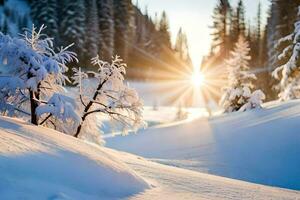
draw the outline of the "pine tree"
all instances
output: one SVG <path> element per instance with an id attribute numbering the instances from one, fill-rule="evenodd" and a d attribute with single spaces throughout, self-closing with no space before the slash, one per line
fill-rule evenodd
<path id="1" fill-rule="evenodd" d="M 248 20 L 248 26 L 247 30 L 246 39 L 247 40 L 249 44 L 251 44 L 253 39 L 252 38 L 252 33 L 251 22 L 252 21 Z M 250 55 L 252 55 L 251 52 Z"/>
<path id="2" fill-rule="evenodd" d="M 183 61 L 190 62 L 189 50 L 188 45 L 187 37 L 185 33 L 183 32 L 182 28 L 180 28 L 177 35 L 174 51 L 178 54 L 180 59 Z"/>
<path id="3" fill-rule="evenodd" d="M 64 0 L 63 2 L 63 6 L 62 15 L 64 16 L 62 20 L 60 28 L 61 28 L 61 40 L 65 43 L 76 43 L 72 47 L 71 49 L 78 54 L 78 56 L 80 59 L 84 57 L 84 51 L 85 25 L 85 10 L 84 1 L 82 0 L 72 1 L 74 0 Z"/>
<path id="4" fill-rule="evenodd" d="M 279 60 L 278 57 L 282 52 L 288 43 L 283 43 L 277 46 L 278 40 L 294 31 L 294 24 L 296 20 L 297 16 L 297 6 L 300 5 L 300 0 L 272 0 L 269 12 L 269 16 L 266 29 L 267 34 L 265 39 L 267 44 L 266 43 L 267 49 L 267 62 L 266 66 L 268 66 L 268 73 L 271 73 L 276 67 L 281 66 L 286 63 L 287 63 L 289 58 L 287 57 Z M 269 88 L 278 89 L 270 91 L 269 89 L 268 95 L 272 100 L 277 98 L 276 92 L 282 91 L 276 84 L 274 79 L 269 82 L 272 84 Z"/>
<path id="5" fill-rule="evenodd" d="M 129 49 L 130 53 L 134 48 L 133 47 L 134 41 L 136 37 L 136 29 L 137 27 L 135 26 L 135 22 L 134 7 L 130 0 L 129 3 L 129 8 L 128 13 L 129 13 L 128 30 L 128 37 L 129 45 Z"/>
<path id="6" fill-rule="evenodd" d="M 145 49 L 147 45 L 148 39 L 148 33 L 149 31 L 147 25 L 148 27 L 148 23 L 147 6 L 145 10 L 145 15 L 143 15 L 139 9 L 135 9 L 135 19 L 136 33 L 135 42 L 134 42 L 136 47 L 137 46 L 142 49 Z"/>
<path id="7" fill-rule="evenodd" d="M 111 60 L 112 57 L 114 53 L 114 34 L 115 36 L 114 23 L 113 0 L 104 0 L 100 1 L 97 1 L 98 9 L 99 22 L 99 26 L 101 38 L 101 40 L 99 40 L 100 52 L 100 56 L 105 60 Z"/>
<path id="8" fill-rule="evenodd" d="M 273 0 L 271 6 L 271 11 L 270 16 L 268 20 L 268 27 L 267 25 L 268 33 L 268 52 L 269 58 L 268 65 L 273 67 L 279 66 L 283 64 L 288 61 L 283 59 L 279 61 L 277 58 L 280 53 L 281 53 L 282 49 L 280 46 L 275 47 L 278 40 L 292 32 L 293 32 L 294 27 L 294 23 L 297 17 L 297 6 L 300 5 L 300 0 Z"/>
<path id="9" fill-rule="evenodd" d="M 46 34 L 52 37 L 57 37 L 58 33 L 58 18 L 57 14 L 58 4 L 57 0 L 32 0 L 31 5 L 31 16 L 35 25 L 39 27 L 43 25 L 47 27 L 46 31 L 45 29 L 45 34 Z"/>
<path id="10" fill-rule="evenodd" d="M 289 43 L 285 47 L 282 52 L 278 57 L 279 61 L 283 60 L 287 60 L 286 62 L 275 70 L 274 69 L 273 75 L 276 79 L 280 80 L 279 90 L 280 90 L 279 96 L 281 100 L 287 100 L 291 99 L 300 98 L 300 89 L 299 85 L 300 81 L 300 7 L 299 5 L 298 17 L 298 21 L 294 25 L 294 31 L 290 34 L 284 37 L 279 40 L 277 45 Z M 279 72 L 281 72 L 281 76 L 279 76 Z"/>
<path id="11" fill-rule="evenodd" d="M 238 3 L 237 12 L 238 14 L 237 15 L 239 27 L 238 28 L 238 34 L 241 35 L 245 36 L 246 27 L 245 20 L 245 9 L 244 4 L 242 0 L 240 0 Z"/>
<path id="12" fill-rule="evenodd" d="M 155 26 L 155 29 L 158 30 L 159 30 L 159 19 L 158 14 L 156 11 L 153 22 Z"/>
<path id="13" fill-rule="evenodd" d="M 256 35 L 257 37 L 257 41 L 260 41 L 261 39 L 261 5 L 260 1 L 258 5 L 257 20 L 257 31 Z"/>
<path id="14" fill-rule="evenodd" d="M 163 44 L 167 47 L 171 48 L 171 41 L 170 36 L 169 23 L 167 15 L 165 11 L 163 11 L 159 24 L 159 32 L 160 36 L 161 44 Z"/>
<path id="15" fill-rule="evenodd" d="M 212 37 L 213 37 L 212 51 L 215 52 L 217 51 L 219 54 L 226 57 L 228 54 L 230 49 L 229 30 L 228 30 L 230 18 L 230 12 L 231 8 L 228 0 L 219 0 L 218 3 L 214 9 L 213 16 L 213 24 L 211 28 L 213 29 Z"/>
<path id="16" fill-rule="evenodd" d="M 246 27 L 245 20 L 245 8 L 242 0 L 239 0 L 237 8 L 233 11 L 231 21 L 231 32 L 230 34 L 231 38 L 231 42 L 235 43 L 238 39 L 240 35 L 245 36 Z"/>
<path id="17" fill-rule="evenodd" d="M 255 44 L 253 48 L 256 49 L 256 53 L 254 58 L 253 59 L 253 64 L 254 62 L 256 66 L 261 67 L 262 63 L 261 64 L 262 56 L 262 30 L 261 17 L 262 19 L 261 12 L 261 4 L 259 1 L 258 7 L 257 16 L 256 33 Z"/>
<path id="18" fill-rule="evenodd" d="M 133 41 L 133 37 L 132 35 L 134 27 L 134 20 L 133 16 L 134 16 L 131 0 L 114 0 L 114 8 L 115 30 L 115 36 L 114 41 L 115 51 L 114 53 L 121 56 L 125 61 L 128 59 L 129 51 L 131 47 Z"/>
<path id="19" fill-rule="evenodd" d="M 266 25 L 265 28 L 264 28 L 262 37 L 261 42 L 261 56 L 260 63 L 261 61 L 261 66 L 265 66 L 264 67 L 267 65 L 268 55 L 267 50 L 268 52 L 267 43 L 267 39 L 268 31 Z"/>
<path id="20" fill-rule="evenodd" d="M 7 18 L 5 18 L 3 24 L 3 26 L 1 30 L 3 34 L 8 34 L 9 32 L 9 28 Z"/>
<path id="21" fill-rule="evenodd" d="M 272 100 L 276 98 L 276 94 L 274 94 L 274 90 L 272 89 L 272 85 L 274 81 L 269 71 L 267 66 L 268 56 L 267 37 L 267 29 L 265 26 L 265 28 L 262 35 L 260 50 L 260 57 L 258 65 L 257 64 L 258 69 L 254 69 L 259 71 L 261 72 L 257 74 L 257 79 L 255 82 L 255 88 L 261 88 L 265 92 L 267 99 L 268 100 Z M 255 66 L 255 62 L 251 62 L 251 66 Z"/>
<path id="22" fill-rule="evenodd" d="M 225 111 L 226 112 L 243 111 L 254 108 L 259 107 L 265 97 L 265 95 L 259 90 L 251 92 L 251 88 L 253 88 L 252 81 L 256 79 L 256 76 L 248 71 L 249 69 L 249 62 L 251 58 L 249 55 L 250 50 L 248 42 L 244 39 L 241 35 L 234 49 L 231 53 L 231 57 L 226 60 L 226 64 L 228 71 L 228 85 L 224 89 L 224 94 L 220 102 Z"/>
<path id="23" fill-rule="evenodd" d="M 161 49 L 160 37 L 159 28 L 159 23 L 157 15 L 157 13 L 156 13 L 154 18 L 154 22 L 149 16 L 148 18 L 146 14 L 146 18 L 145 23 L 146 23 L 145 28 L 145 40 L 146 44 L 144 46 L 145 50 L 155 56 L 159 56 Z"/>
<path id="24" fill-rule="evenodd" d="M 86 54 L 87 60 L 89 60 L 97 55 L 98 55 L 99 51 L 98 46 L 99 48 L 100 33 L 99 29 L 98 16 L 98 12 L 97 7 L 96 0 L 90 0 L 86 2 L 86 35 L 85 44 Z"/>
<path id="25" fill-rule="evenodd" d="M 19 22 L 18 23 L 20 32 L 25 28 L 29 27 L 28 26 L 29 19 L 28 15 L 23 15 L 25 16 L 20 16 L 19 18 Z"/>

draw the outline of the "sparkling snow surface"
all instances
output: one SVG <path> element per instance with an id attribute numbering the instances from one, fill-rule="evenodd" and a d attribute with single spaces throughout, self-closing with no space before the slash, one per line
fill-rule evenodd
<path id="1" fill-rule="evenodd" d="M 201 118 L 186 122 L 174 124 L 170 126 L 161 127 L 144 130 L 134 135 L 129 135 L 125 137 L 117 136 L 113 138 L 106 138 L 106 145 L 111 148 L 139 155 L 150 159 L 159 163 L 211 174 L 267 185 L 298 190 L 300 190 L 300 101 L 292 101 L 284 104 L 272 103 L 266 104 L 264 110 L 255 110 L 243 113 L 235 113 L 228 115 L 223 115 L 210 118 Z"/>
<path id="2" fill-rule="evenodd" d="M 68 199 L 109 199 L 124 198 L 143 191 L 151 186 L 130 169 L 115 156 L 110 153 L 103 148 L 99 148 L 52 130 L 40 127 L 34 127 L 23 122 L 1 117 L 0 120 L 0 199 L 6 200 L 19 199 L 45 199 L 49 200 Z"/>
<path id="3" fill-rule="evenodd" d="M 148 161 L 144 158 L 110 149 L 94 146 L 45 128 L 32 126 L 19 120 L 0 117 L 0 199 L 7 199 L 11 200 L 20 199 L 72 200 L 115 199 L 265 199 L 295 199 L 300 198 L 299 192 L 248 183 L 201 173 L 160 164 Z"/>

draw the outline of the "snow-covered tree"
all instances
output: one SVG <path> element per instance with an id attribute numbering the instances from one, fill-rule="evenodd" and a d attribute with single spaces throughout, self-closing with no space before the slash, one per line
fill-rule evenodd
<path id="1" fill-rule="evenodd" d="M 79 100 L 81 103 L 81 107 L 80 111 L 81 115 L 81 122 L 78 127 L 74 136 L 88 139 L 92 138 L 93 142 L 98 141 L 101 145 L 102 141 L 99 133 L 99 129 L 95 130 L 91 130 L 91 128 L 97 126 L 97 122 L 95 119 L 95 114 L 103 114 L 110 117 L 113 120 L 122 124 L 125 132 L 131 127 L 134 131 L 144 124 L 142 117 L 142 103 L 136 91 L 124 83 L 125 68 L 126 66 L 120 58 L 116 56 L 111 63 L 106 62 L 99 59 L 99 56 L 92 59 L 92 64 L 98 67 L 98 72 L 88 72 L 86 73 L 80 70 L 73 69 L 75 73 L 73 77 L 74 83 L 79 87 Z M 88 78 L 92 78 L 93 77 L 95 82 L 91 83 Z"/>
<path id="2" fill-rule="evenodd" d="M 229 41 L 230 43 L 228 32 L 229 32 L 228 27 L 229 29 L 228 23 L 229 25 L 231 7 L 229 1 L 227 0 L 218 0 L 218 2 L 213 12 L 213 23 L 212 27 L 211 27 L 213 31 L 212 35 L 213 39 L 212 43 L 212 50 L 213 52 L 217 51 L 222 55 L 227 56 L 230 48 L 230 46 Z"/>
<path id="3" fill-rule="evenodd" d="M 8 20 L 5 18 L 3 24 L 3 26 L 1 28 L 1 32 L 5 33 L 3 34 L 8 34 L 9 32 Z"/>
<path id="4" fill-rule="evenodd" d="M 86 55 L 88 59 L 95 57 L 99 52 L 99 40 L 101 39 L 100 34 L 99 28 L 98 11 L 97 7 L 96 0 L 91 0 L 86 2 L 86 35 L 85 43 Z"/>
<path id="5" fill-rule="evenodd" d="M 171 41 L 169 22 L 167 15 L 168 14 L 164 11 L 163 11 L 159 24 L 159 30 L 160 38 L 160 42 L 168 47 L 171 47 Z"/>
<path id="6" fill-rule="evenodd" d="M 81 119 L 80 118 L 76 111 L 76 101 L 70 97 L 58 93 L 54 93 L 47 102 L 43 103 L 38 106 L 36 110 L 36 114 L 39 116 L 46 116 L 41 120 L 39 124 L 41 125 L 46 124 L 48 127 L 51 126 L 56 130 L 69 134 L 72 134 L 72 130 L 78 125 Z"/>
<path id="7" fill-rule="evenodd" d="M 275 78 L 281 81 L 278 87 L 280 91 L 279 96 L 281 100 L 286 100 L 298 98 L 300 97 L 299 82 L 300 84 L 300 5 L 298 14 L 299 20 L 294 25 L 294 31 L 290 34 L 285 37 L 281 38 L 278 42 L 277 46 L 288 43 L 288 44 L 277 58 L 281 60 L 288 58 L 287 62 L 275 69 L 272 74 L 274 78 Z M 280 71 L 282 73 L 279 75 Z"/>
<path id="8" fill-rule="evenodd" d="M 63 121 L 70 120 L 79 123 L 80 119 L 74 111 L 73 103 L 66 97 L 62 94 L 63 90 L 63 85 L 67 81 L 67 77 L 63 74 L 68 70 L 66 64 L 76 59 L 76 54 L 67 50 L 67 48 L 62 48 L 57 52 L 54 51 L 53 40 L 42 34 L 43 26 L 38 30 L 34 27 L 24 33 L 21 38 L 11 38 L 10 36 L 0 33 L 0 61 L 3 66 L 2 71 L 3 74 L 0 78 L 1 91 L 0 89 L 1 102 L 0 100 L 2 114 L 16 114 L 16 112 L 27 114 L 31 117 L 31 122 L 36 125 L 42 124 L 53 119 Z"/>
<path id="9" fill-rule="evenodd" d="M 129 51 L 131 47 L 132 43 L 133 35 L 135 27 L 134 26 L 134 15 L 133 6 L 131 0 L 114 0 L 114 16 L 115 34 L 116 32 L 114 39 L 115 55 L 116 54 L 120 55 L 125 61 L 128 59 Z"/>
<path id="10" fill-rule="evenodd" d="M 58 34 L 58 16 L 57 12 L 58 8 L 58 4 L 57 0 L 32 0 L 30 5 L 31 7 L 31 16 L 34 21 L 34 24 L 38 26 L 39 27 L 43 25 L 44 25 L 48 28 L 44 31 L 46 35 L 52 36 L 57 36 Z"/>
<path id="11" fill-rule="evenodd" d="M 148 41 L 147 40 L 147 22 L 148 16 L 145 14 L 144 16 L 142 13 L 137 7 L 135 10 L 135 20 L 136 32 L 136 36 L 134 44 L 140 48 L 145 49 L 145 47 Z M 145 13 L 149 12 L 146 9 Z"/>
<path id="12" fill-rule="evenodd" d="M 244 111 L 250 109 L 260 107 L 262 100 L 266 98 L 264 94 L 261 90 L 257 90 L 252 93 L 250 88 L 253 88 L 251 81 L 257 78 L 256 76 L 248 71 L 249 69 L 249 61 L 251 58 L 249 54 L 250 49 L 247 41 L 241 36 L 236 44 L 235 48 L 231 53 L 230 58 L 226 60 L 226 65 L 228 72 L 228 85 L 224 89 L 224 94 L 222 98 L 220 103 L 226 112 L 240 111 Z"/>
<path id="13" fill-rule="evenodd" d="M 114 38 L 115 34 L 114 25 L 114 19 L 113 0 L 104 0 L 100 1 L 97 1 L 98 9 L 99 23 L 100 27 L 101 39 L 99 42 L 101 59 L 102 58 L 105 60 L 110 61 L 113 55 L 114 51 Z"/>
<path id="14" fill-rule="evenodd" d="M 61 32 L 64 42 L 67 42 L 68 44 L 75 43 L 75 44 L 72 48 L 73 51 L 77 52 L 79 58 L 82 58 L 85 52 L 84 49 L 85 27 L 85 11 L 84 0 L 76 0 L 78 1 L 70 0 L 64 0 L 63 3 L 63 9 L 62 13 L 63 17 L 60 25 Z"/>
<path id="15" fill-rule="evenodd" d="M 267 26 L 268 32 L 267 30 L 268 40 L 268 65 L 272 67 L 271 69 L 272 71 L 274 66 L 280 66 L 286 62 L 287 62 L 287 59 L 278 60 L 278 55 L 282 53 L 282 48 L 276 48 L 278 41 L 283 37 L 293 32 L 294 28 L 294 24 L 297 19 L 297 13 L 298 9 L 297 8 L 300 4 L 300 0 L 277 0 L 271 2 L 270 11 L 270 16 L 268 20 Z"/>
<path id="16" fill-rule="evenodd" d="M 231 18 L 230 29 L 230 34 L 231 42 L 233 42 L 235 43 L 238 39 L 240 35 L 246 36 L 245 35 L 246 30 L 245 15 L 245 9 L 244 5 L 243 0 L 239 0 L 238 4 L 236 8 L 232 8 Z"/>
<path id="17" fill-rule="evenodd" d="M 181 27 L 178 32 L 174 49 L 175 51 L 179 56 L 179 58 L 183 61 L 187 61 L 185 62 L 190 63 L 190 59 L 188 43 L 187 36 L 183 31 Z"/>

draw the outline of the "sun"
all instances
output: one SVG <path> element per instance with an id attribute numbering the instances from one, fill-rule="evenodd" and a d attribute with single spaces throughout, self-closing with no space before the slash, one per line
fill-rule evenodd
<path id="1" fill-rule="evenodd" d="M 194 72 L 191 76 L 190 80 L 192 85 L 196 87 L 200 87 L 203 86 L 204 82 L 205 82 L 205 78 L 204 74 L 199 71 L 198 72 Z"/>

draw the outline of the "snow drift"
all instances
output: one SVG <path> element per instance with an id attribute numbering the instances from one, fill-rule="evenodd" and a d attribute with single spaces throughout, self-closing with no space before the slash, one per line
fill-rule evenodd
<path id="1" fill-rule="evenodd" d="M 4 117 L 0 117 L 0 189 L 1 199 L 115 199 L 122 198 L 139 193 L 150 187 L 148 184 L 131 170 L 123 162 L 119 161 L 111 154 L 103 148 L 90 145 L 58 132 L 45 128 L 32 126 L 24 122 Z"/>
<path id="2" fill-rule="evenodd" d="M 300 101 L 291 101 L 291 102 L 278 105 L 276 104 L 268 104 L 265 109 L 219 116 L 210 119 L 204 118 L 199 119 L 186 123 L 180 123 L 176 125 L 167 127 L 148 129 L 137 134 L 123 137 L 106 138 L 107 146 L 117 149 L 140 155 L 154 160 L 161 163 L 227 177 L 268 185 L 300 190 L 300 136 L 299 132 L 300 126 Z"/>

